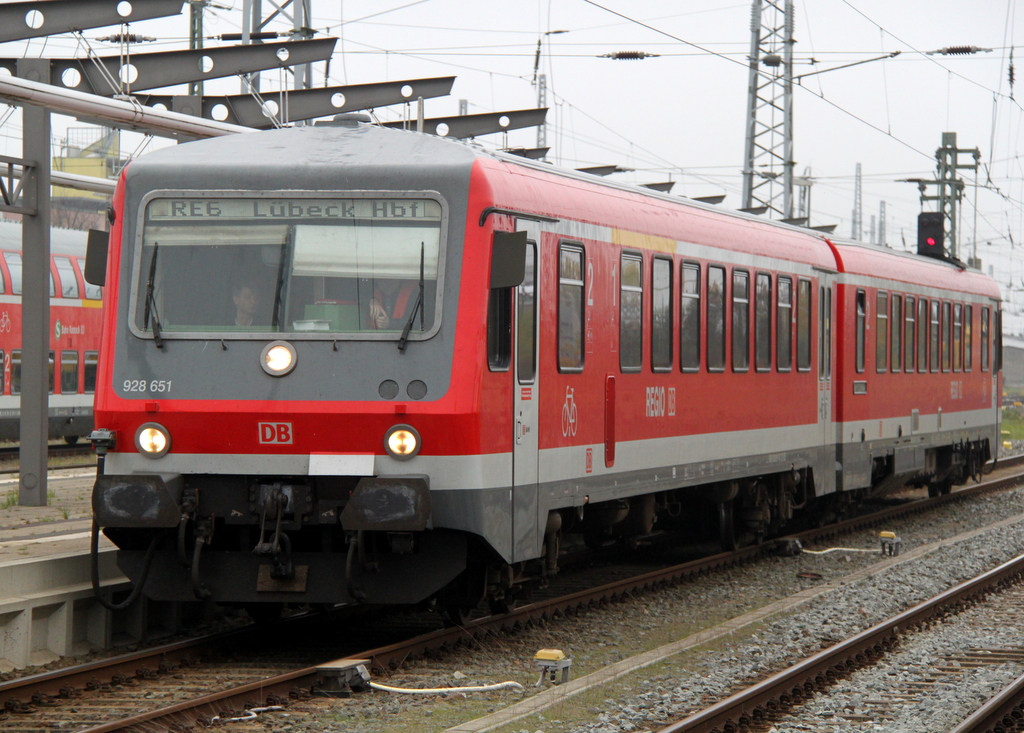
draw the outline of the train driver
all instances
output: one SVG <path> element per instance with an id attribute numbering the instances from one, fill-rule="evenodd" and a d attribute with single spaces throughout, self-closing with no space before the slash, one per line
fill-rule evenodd
<path id="1" fill-rule="evenodd" d="M 416 300 L 417 283 L 411 280 L 381 279 L 376 281 L 374 292 L 369 304 L 369 314 L 371 322 L 373 328 L 380 330 L 391 328 L 400 328 L 402 323 L 407 319 Z M 392 326 L 394 320 L 399 322 Z"/>
<path id="2" fill-rule="evenodd" d="M 232 291 L 232 297 L 236 309 L 236 313 L 234 325 L 238 327 L 248 327 L 253 325 L 254 317 L 257 311 L 259 304 L 259 297 L 252 285 L 248 283 L 242 282 L 235 285 Z"/>

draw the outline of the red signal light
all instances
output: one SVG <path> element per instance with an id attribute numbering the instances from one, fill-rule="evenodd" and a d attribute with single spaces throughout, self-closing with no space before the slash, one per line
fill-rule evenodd
<path id="1" fill-rule="evenodd" d="M 936 241 L 933 237 L 928 237 L 926 240 L 926 244 L 929 246 L 934 246 L 936 245 Z"/>

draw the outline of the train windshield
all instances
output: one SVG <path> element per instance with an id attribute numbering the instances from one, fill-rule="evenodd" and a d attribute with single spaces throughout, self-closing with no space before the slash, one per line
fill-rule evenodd
<path id="1" fill-rule="evenodd" d="M 216 334 L 229 337 L 258 338 L 267 332 L 314 338 L 319 334 L 356 338 L 414 338 L 432 332 L 436 315 L 441 254 L 442 204 L 434 198 L 400 198 L 379 196 L 354 198 L 155 198 L 146 205 L 141 254 L 136 263 L 134 306 L 135 332 L 183 337 Z"/>

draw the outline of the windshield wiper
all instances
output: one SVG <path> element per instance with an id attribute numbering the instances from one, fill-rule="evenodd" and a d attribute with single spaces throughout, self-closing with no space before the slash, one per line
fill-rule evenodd
<path id="1" fill-rule="evenodd" d="M 424 243 L 421 241 L 421 254 L 420 267 L 419 286 L 417 298 L 404 327 L 400 338 L 398 342 L 398 351 L 403 352 L 405 348 L 413 322 L 418 310 L 420 315 L 420 332 L 424 330 L 424 306 L 423 302 L 424 296 Z"/>
<path id="2" fill-rule="evenodd" d="M 154 243 L 153 252 L 150 263 L 146 291 L 146 295 L 144 313 L 144 322 L 143 326 L 144 330 L 149 328 L 151 314 L 152 318 L 154 342 L 158 349 L 162 349 L 161 327 L 154 295 L 154 284 L 158 252 L 158 243 Z"/>

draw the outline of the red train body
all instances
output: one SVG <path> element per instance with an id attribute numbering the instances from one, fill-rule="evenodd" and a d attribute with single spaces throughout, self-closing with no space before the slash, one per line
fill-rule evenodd
<path id="1" fill-rule="evenodd" d="M 63 438 L 71 444 L 90 433 L 93 427 L 93 394 L 95 390 L 102 318 L 101 290 L 83 280 L 86 232 L 54 229 L 51 234 L 50 292 L 49 438 Z M 2 368 L 0 379 L 0 439 L 17 441 L 20 436 L 21 346 L 22 311 L 21 300 L 21 225 L 14 222 L 0 222 L 0 361 Z"/>
<path id="2" fill-rule="evenodd" d="M 500 609 L 537 578 L 555 572 L 561 537 L 578 531 L 591 544 L 620 539 L 641 542 L 664 530 L 717 534 L 725 546 L 779 532 L 799 512 L 834 514 L 865 495 L 912 483 L 941 491 L 976 474 L 994 452 L 999 432 L 999 294 L 994 282 L 975 271 L 735 214 L 426 136 L 345 125 L 276 131 L 196 143 L 147 156 L 130 167 L 119 185 L 108 269 L 109 301 L 97 401 L 97 443 L 107 456 L 93 496 L 99 523 L 121 550 L 118 562 L 133 579 L 150 570 L 145 593 L 159 599 L 210 597 L 223 602 L 432 602 L 456 610 L 486 598 Z M 404 280 L 406 307 L 383 330 L 370 315 L 393 280 Z"/>

